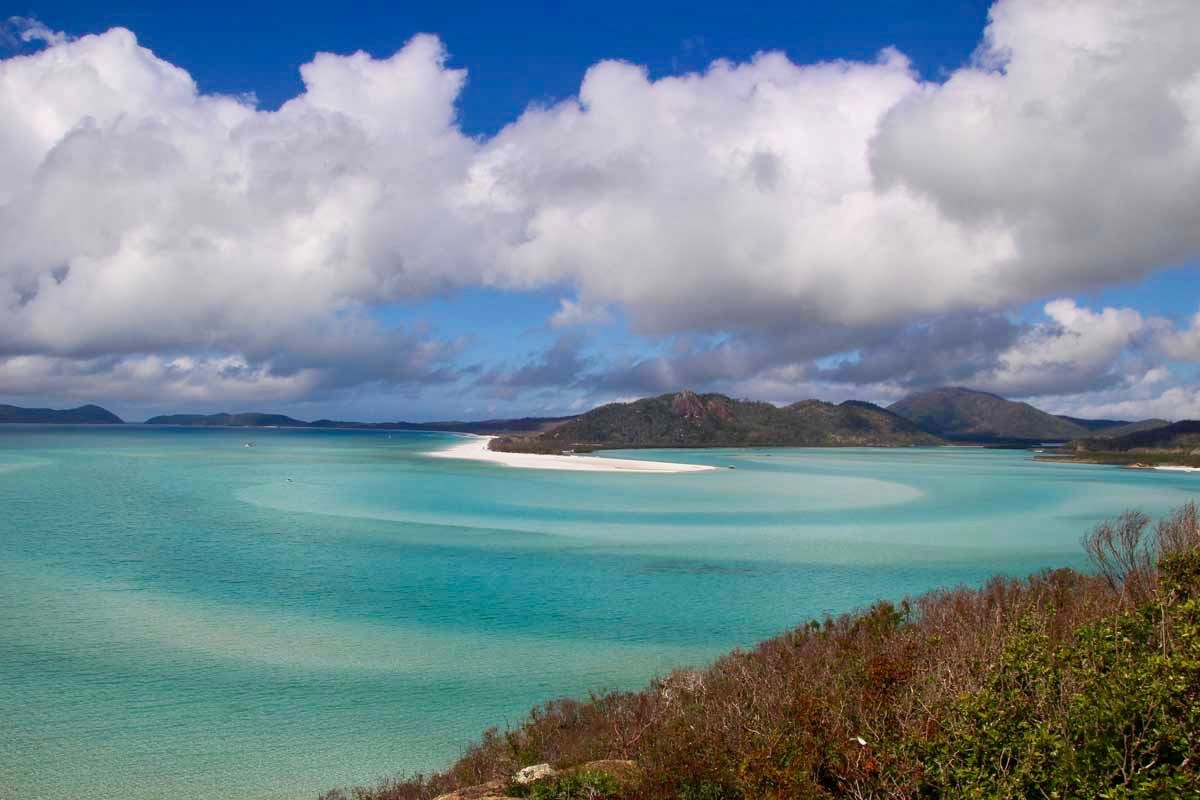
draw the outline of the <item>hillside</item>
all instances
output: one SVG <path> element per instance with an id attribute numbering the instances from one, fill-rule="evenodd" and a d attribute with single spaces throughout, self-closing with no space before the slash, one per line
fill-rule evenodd
<path id="1" fill-rule="evenodd" d="M 1171 423 L 1166 420 L 1154 418 L 1132 422 L 1120 420 L 1092 420 L 1061 415 L 1057 415 L 1061 418 L 1085 428 L 1089 431 L 1092 438 L 1110 438 L 1122 436 L 1133 433 L 1150 430 L 1167 426 Z"/>
<path id="2" fill-rule="evenodd" d="M 614 403 L 596 408 L 535 437 L 508 437 L 493 442 L 494 449 L 528 452 L 559 452 L 572 449 L 767 446 L 890 446 L 935 444 L 939 441 L 907 421 L 875 405 L 852 400 L 838 405 L 812 400 L 782 408 L 763 402 L 735 400 L 721 394 L 697 394 L 685 391 L 626 403 Z"/>
<path id="3" fill-rule="evenodd" d="M 445 772 L 324 794 L 322 800 L 462 800 L 524 797 L 554 800 L 827 800 L 835 798 L 1172 798 L 1200 796 L 1200 517 L 1191 503 L 1155 525 L 1136 511 L 1096 527 L 1084 540 L 1097 575 L 1056 569 L 1022 580 L 996 578 L 980 589 L 946 589 L 895 605 L 883 601 L 859 613 L 810 622 L 746 651 L 735 651 L 702 670 L 676 670 L 640 691 L 599 693 L 584 701 L 562 699 L 537 707 L 518 726 L 490 730 Z"/>
<path id="4" fill-rule="evenodd" d="M 1091 432 L 1082 424 L 1044 412 L 1026 403 L 1007 400 L 994 394 L 956 387 L 946 387 L 915 394 L 889 406 L 889 410 L 911 421 L 924 430 L 949 440 L 989 442 L 993 441 L 1028 442 L 1065 441 L 1088 436 Z"/>
<path id="5" fill-rule="evenodd" d="M 843 445 L 867 445 L 884 443 L 913 444 L 938 444 L 938 439 L 924 431 L 909 420 L 886 409 L 869 402 L 850 400 L 837 404 L 816 400 L 805 400 L 787 406 L 783 410 L 817 425 L 826 432 L 832 444 Z"/>
<path id="6" fill-rule="evenodd" d="M 1101 449 L 1109 451 L 1134 451 L 1143 450 L 1170 451 L 1193 455 L 1200 455 L 1200 421 L 1186 420 L 1151 429 L 1133 432 L 1122 436 L 1108 437 L 1094 437 L 1070 443 L 1073 450 Z"/>
<path id="7" fill-rule="evenodd" d="M 1092 463 L 1105 463 L 1146 466 L 1162 466 L 1167 465 L 1200 467 L 1200 421 L 1187 420 L 1146 430 L 1140 430 L 1120 436 L 1093 436 L 1074 440 L 1066 444 L 1059 452 L 1042 457 L 1046 460 L 1068 460 Z"/>
<path id="8" fill-rule="evenodd" d="M 1120 428 L 1132 424 L 1136 424 L 1126 420 L 1098 419 L 1090 419 L 1075 417 L 1067 415 L 1055 415 L 1060 419 L 1065 420 L 1093 432 Z"/>
<path id="9" fill-rule="evenodd" d="M 99 406 L 90 404 L 75 408 L 62 410 L 43 408 L 25 408 L 9 405 L 0 405 L 0 423 L 80 424 L 123 424 L 123 420 L 114 414 Z"/>

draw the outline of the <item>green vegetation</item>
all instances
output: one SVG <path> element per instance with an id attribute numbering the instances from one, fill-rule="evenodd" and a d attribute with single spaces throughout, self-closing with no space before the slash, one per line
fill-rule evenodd
<path id="1" fill-rule="evenodd" d="M 526 786 L 510 785 L 505 793 L 512 797 L 527 797 L 533 800 L 603 800 L 617 797 L 622 790 L 622 785 L 618 780 L 605 772 L 587 769 L 535 782 Z"/>
<path id="2" fill-rule="evenodd" d="M 698 395 L 688 391 L 625 403 L 604 405 L 536 436 L 503 438 L 492 442 L 493 449 L 518 452 L 553 453 L 569 450 L 582 451 L 602 448 L 776 446 L 879 446 L 932 445 L 940 442 L 907 420 L 870 403 L 848 401 L 838 405 L 811 400 L 780 408 L 768 403 L 732 399 L 720 394 Z"/>
<path id="3" fill-rule="evenodd" d="M 122 424 L 123 420 L 114 414 L 103 408 L 95 405 L 86 405 L 75 408 L 62 410 L 43 408 L 26 408 L 0 404 L 0 423 L 76 424 Z"/>
<path id="4" fill-rule="evenodd" d="M 676 671 L 638 692 L 601 693 L 585 701 L 557 700 L 534 709 L 520 725 L 503 731 L 492 729 L 445 773 L 325 796 L 365 800 L 425 800 L 459 788 L 506 779 L 523 766 L 544 762 L 563 768 L 604 759 L 631 759 L 637 768 L 635 785 L 555 779 L 527 796 L 662 800 L 782 800 L 786 798 L 1173 798 L 1200 795 L 1200 515 L 1191 503 L 1155 525 L 1138 512 L 1101 525 L 1083 539 L 1097 572 L 1047 571 L 1023 580 L 996 578 L 980 590 L 941 590 L 898 605 L 882 602 L 860 613 L 811 622 L 746 652 L 733 652 L 702 671 Z"/>

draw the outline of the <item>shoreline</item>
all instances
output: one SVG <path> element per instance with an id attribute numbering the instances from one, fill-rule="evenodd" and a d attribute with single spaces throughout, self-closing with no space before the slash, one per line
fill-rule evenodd
<path id="1" fill-rule="evenodd" d="M 1032 460 L 1044 463 L 1059 463 L 1084 464 L 1106 466 L 1135 470 L 1150 470 L 1192 473 L 1200 473 L 1200 467 L 1181 464 L 1156 464 L 1134 459 L 1110 459 L 1099 457 L 1078 456 L 1067 454 L 1061 455 L 1034 455 Z"/>
<path id="2" fill-rule="evenodd" d="M 666 474 L 705 472 L 719 469 L 714 466 L 684 463 L 612 458 L 581 455 L 564 455 L 509 453 L 490 450 L 488 444 L 496 437 L 467 434 L 462 435 L 471 437 L 468 441 L 425 454 L 433 457 L 490 462 L 515 468 L 617 473 Z"/>

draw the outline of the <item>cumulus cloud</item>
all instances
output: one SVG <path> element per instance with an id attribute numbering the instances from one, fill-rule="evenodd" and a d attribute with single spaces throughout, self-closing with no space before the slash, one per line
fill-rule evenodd
<path id="1" fill-rule="evenodd" d="M 1172 421 L 1183 419 L 1200 419 L 1200 386 L 1179 385 L 1166 368 L 1154 367 L 1142 373 L 1128 376 L 1126 382 L 1118 388 L 1086 392 L 1054 398 L 1044 404 L 1048 410 L 1094 418 L 1137 419 L 1157 418 Z"/>
<path id="2" fill-rule="evenodd" d="M 975 376 L 972 383 L 999 393 L 1023 396 L 1072 393 L 1120 383 L 1128 369 L 1118 369 L 1127 352 L 1137 344 L 1147 325 L 1141 314 L 1130 308 L 1105 308 L 1098 312 L 1079 306 L 1069 298 L 1050 301 L 1043 309 L 1049 321 L 1030 326 L 1012 346 L 999 354 L 995 368 Z"/>
<path id="3" fill-rule="evenodd" d="M 444 51 L 436 38 L 419 36 L 388 60 L 320 55 L 301 69 L 307 91 L 275 112 L 260 112 L 241 99 L 201 95 L 188 75 L 140 47 L 130 32 L 117 29 L 0 62 L 0 237 L 7 243 L 0 256 L 0 356 L 41 356 L 78 360 L 83 373 L 99 357 L 198 352 L 245 359 L 266 394 L 273 392 L 270 376 L 317 372 L 316 382 L 429 380 L 445 376 L 432 362 L 455 351 L 453 344 L 383 327 L 365 312 L 370 305 L 423 292 L 446 283 L 443 260 L 452 250 L 440 218 L 454 214 L 442 194 L 476 146 L 455 129 L 453 105 L 464 75 L 444 68 Z M 298 393 L 309 384 L 291 381 Z"/>
<path id="4" fill-rule="evenodd" d="M 1053 382 L 1062 365 L 1076 365 L 1080 385 L 1105 380 L 1119 351 L 1156 326 L 1123 312 L 1048 305 L 1049 322 L 1017 338 L 1000 314 L 1015 304 L 1127 280 L 1200 255 L 1200 4 L 1185 0 L 999 0 L 972 63 L 933 83 L 920 79 L 903 54 L 888 48 L 875 61 L 796 64 L 778 52 L 654 80 L 637 65 L 606 60 L 586 71 L 576 98 L 526 112 L 491 139 L 472 139 L 458 128 L 455 106 L 466 79 L 435 36 L 418 35 L 392 56 L 318 54 L 300 69 L 305 90 L 274 112 L 256 108 L 252 99 L 200 93 L 190 75 L 144 48 L 127 29 L 70 39 L 28 19 L 17 23 L 21 38 L 45 47 L 0 61 L 0 314 L 0 376 L 39 359 L 83 383 L 97 364 L 244 363 L 246 385 L 309 387 L 449 379 L 458 345 L 422 331 L 388 329 L 374 319 L 373 307 L 469 286 L 565 290 L 572 295 L 548 321 L 559 327 L 600 322 L 611 307 L 644 336 L 674 338 L 682 350 L 614 366 L 605 379 L 611 387 L 754 380 L 799 369 L 812 379 L 898 385 L 971 372 L 1019 394 L 1073 390 Z M 510 389 L 585 367 L 565 344 L 557 354 L 488 379 Z M 189 381 L 227 386 L 226 367 L 193 367 Z M 1159 339 L 1167 354 L 1193 354 L 1193 333 Z M 839 366 L 812 366 L 809 359 L 853 350 Z"/>
<path id="5" fill-rule="evenodd" d="M 507 280 L 534 286 L 569 276 L 587 303 L 618 302 L 643 332 L 788 327 L 797 321 L 868 324 L 950 311 L 1001 307 L 1047 294 L 1128 279 L 1195 255 L 1200 248 L 1200 86 L 1200 56 L 1192 44 L 1200 29 L 1200 7 L 1190 2 L 1074 2 L 1051 4 L 1011 0 L 997 3 L 976 61 L 941 83 L 922 83 L 901 54 L 887 50 L 876 63 L 794 64 L 778 53 L 761 54 L 747 64 L 715 63 L 704 73 L 652 80 L 637 66 L 606 61 L 587 72 L 578 99 L 527 113 L 486 147 L 472 171 L 474 183 L 495 207 L 524 214 L 524 236 L 502 253 Z"/>

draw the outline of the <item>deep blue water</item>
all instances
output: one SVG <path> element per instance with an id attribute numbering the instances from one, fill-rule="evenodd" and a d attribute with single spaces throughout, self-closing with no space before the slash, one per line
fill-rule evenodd
<path id="1" fill-rule="evenodd" d="M 1196 496 L 1200 475 L 1033 462 L 1025 452 L 964 449 L 639 451 L 637 457 L 734 466 L 738 469 L 675 475 L 613 474 L 524 470 L 424 456 L 455 441 L 450 434 L 333 431 L 9 426 L 0 433 L 0 799 L 308 798 L 334 785 L 444 765 L 486 726 L 516 719 L 536 701 L 603 688 L 631 688 L 674 666 L 698 664 L 812 618 L 935 587 L 979 583 L 995 573 L 1025 574 L 1047 566 L 1084 566 L 1078 538 L 1097 520 L 1134 506 L 1157 514 Z"/>

